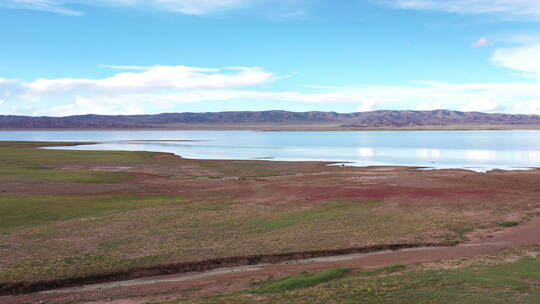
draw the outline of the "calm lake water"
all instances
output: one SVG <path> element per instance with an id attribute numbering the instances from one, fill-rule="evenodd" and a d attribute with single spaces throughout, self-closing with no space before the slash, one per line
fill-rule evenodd
<path id="1" fill-rule="evenodd" d="M 493 169 L 523 169 L 533 167 L 540 167 L 540 131 L 513 131 L 438 131 L 310 132 L 266 132 L 244 131 L 52 131 L 0 132 L 0 140 L 41 141 L 84 141 L 101 142 L 98 144 L 63 148 L 67 149 L 96 150 L 121 150 L 171 152 L 186 158 L 247 160 L 252 159 L 295 161 L 306 161 L 313 160 L 337 162 L 350 162 L 357 166 L 387 165 L 416 166 L 436 168 L 465 168 L 478 171 Z"/>

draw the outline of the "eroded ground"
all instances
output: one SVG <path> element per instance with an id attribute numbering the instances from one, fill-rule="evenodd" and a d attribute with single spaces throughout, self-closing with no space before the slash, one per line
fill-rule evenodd
<path id="1" fill-rule="evenodd" d="M 330 167 L 318 162 L 208 161 L 183 159 L 169 154 L 138 152 L 68 151 L 35 149 L 35 143 L 1 143 L 0 151 L 0 282 L 31 281 L 83 276 L 161 264 L 196 261 L 223 257 L 357 247 L 402 243 L 444 243 L 474 239 L 488 239 L 501 228 L 501 222 L 524 223 L 539 214 L 540 171 L 494 171 L 484 174 L 460 170 L 421 171 L 410 168 L 366 168 Z"/>

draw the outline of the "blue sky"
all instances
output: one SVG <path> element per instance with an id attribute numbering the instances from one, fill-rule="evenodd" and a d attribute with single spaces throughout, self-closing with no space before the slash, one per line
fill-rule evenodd
<path id="1" fill-rule="evenodd" d="M 279 109 L 297 111 L 313 110 L 347 112 L 392 109 L 426 110 L 443 108 L 470 111 L 540 114 L 540 0 L 186 0 L 0 0 L 0 114 L 60 116 L 78 114 L 132 114 L 193 111 L 264 110 Z"/>

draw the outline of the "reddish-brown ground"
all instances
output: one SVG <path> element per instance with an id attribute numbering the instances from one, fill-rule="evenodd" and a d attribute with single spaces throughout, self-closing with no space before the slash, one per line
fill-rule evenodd
<path id="1" fill-rule="evenodd" d="M 327 200 L 348 199 L 382 199 L 395 200 L 404 203 L 420 204 L 427 201 L 442 200 L 458 204 L 464 199 L 473 199 L 479 201 L 488 201 L 492 204 L 501 203 L 506 205 L 512 200 L 515 207 L 529 210 L 536 207 L 524 202 L 535 198 L 540 192 L 540 170 L 522 171 L 491 171 L 486 174 L 463 170 L 418 170 L 402 167 L 371 167 L 365 168 L 343 167 L 330 167 L 320 162 L 274 162 L 252 161 L 200 161 L 183 159 L 167 154 L 157 156 L 157 163 L 131 164 L 127 166 L 120 165 L 85 164 L 57 165 L 63 169 L 83 169 L 132 172 L 136 178 L 130 182 L 118 184 L 76 184 L 46 183 L 0 183 L 0 191 L 6 193 L 29 194 L 79 194 L 102 193 L 187 194 L 210 196 L 216 193 L 263 204 L 308 204 Z"/>
<path id="2" fill-rule="evenodd" d="M 426 171 L 400 167 L 372 167 L 368 168 L 330 167 L 318 162 L 207 161 L 187 160 L 163 153 L 153 162 L 134 164 L 82 164 L 56 165 L 63 169 L 83 169 L 131 172 L 135 178 L 128 182 L 115 184 L 10 183 L 0 183 L 0 192 L 8 194 L 80 194 L 113 193 L 148 194 L 184 194 L 196 201 L 216 197 L 226 197 L 243 206 L 306 206 L 328 201 L 380 200 L 384 202 L 378 209 L 421 208 L 456 210 L 476 218 L 483 224 L 491 224 L 490 229 L 472 232 L 468 245 L 448 248 L 436 248 L 409 250 L 353 257 L 348 259 L 318 260 L 309 262 L 256 267 L 251 271 L 211 275 L 183 280 L 178 279 L 187 274 L 152 279 L 162 280 L 172 278 L 174 282 L 142 283 L 126 287 L 108 287 L 87 291 L 68 291 L 57 293 L 40 293 L 0 298 L 0 303 L 59 303 L 83 301 L 91 301 L 95 303 L 142 303 L 245 289 L 251 281 L 279 277 L 304 271 L 340 267 L 363 269 L 395 264 L 407 264 L 483 254 L 523 245 L 540 243 L 540 221 L 537 217 L 540 213 L 540 170 L 522 171 L 492 171 L 485 174 L 462 170 L 442 170 Z M 519 221 L 527 224 L 512 228 L 496 229 L 496 223 L 502 221 Z M 165 292 L 166 295 L 148 296 Z M 112 302 L 108 298 L 120 300 Z"/>

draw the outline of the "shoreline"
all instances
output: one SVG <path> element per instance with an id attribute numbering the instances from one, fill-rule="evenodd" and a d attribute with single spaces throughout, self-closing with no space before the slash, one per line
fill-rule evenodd
<path id="1" fill-rule="evenodd" d="M 533 131 L 540 130 L 540 125 L 463 125 L 435 126 L 407 127 L 367 127 L 363 128 L 355 127 L 342 127 L 334 125 L 293 125 L 279 126 L 263 124 L 264 125 L 213 125 L 194 125 L 178 127 L 166 127 L 124 128 L 4 128 L 0 128 L 0 132 L 67 132 L 71 131 L 76 132 L 87 132 L 134 131 L 154 131 L 158 132 L 163 131 L 240 131 L 265 132 L 356 132 L 401 131 Z"/>
<path id="2" fill-rule="evenodd" d="M 199 158 L 186 157 L 171 152 L 159 151 L 135 150 L 104 150 L 92 149 L 88 150 L 82 149 L 64 149 L 75 151 L 99 151 L 103 152 L 110 151 L 135 152 L 147 152 L 171 154 L 182 159 L 198 161 L 199 160 L 228 162 L 226 161 L 244 161 L 273 162 L 296 163 L 321 163 L 330 167 L 377 168 L 387 169 L 398 168 L 418 170 L 461 170 L 470 171 L 478 173 L 485 173 L 498 170 L 505 171 L 528 171 L 540 169 L 540 167 L 524 166 L 500 166 L 502 167 L 488 166 L 484 167 L 480 166 L 473 166 L 439 167 L 435 166 L 387 164 L 388 165 L 356 165 L 359 163 L 352 161 L 330 160 L 294 160 L 278 159 L 271 157 L 244 159 L 221 159 Z M 129 143 L 176 142 L 205 142 L 209 140 L 119 140 L 115 141 L 83 142 L 79 144 L 75 143 L 70 143 L 67 145 L 62 145 L 63 142 L 56 142 L 60 144 L 51 147 L 43 146 L 38 148 L 45 149 L 56 149 L 62 150 L 62 147 L 73 147 L 89 145 L 95 145 L 107 143 Z"/>

